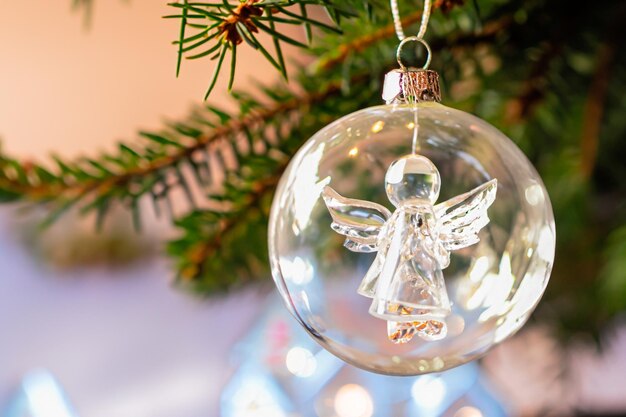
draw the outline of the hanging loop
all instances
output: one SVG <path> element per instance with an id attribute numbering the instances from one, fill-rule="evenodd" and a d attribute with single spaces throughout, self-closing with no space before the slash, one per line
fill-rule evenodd
<path id="1" fill-rule="evenodd" d="M 422 38 L 417 36 L 411 36 L 409 37 L 405 37 L 400 43 L 397 48 L 396 55 L 397 61 L 401 69 L 406 70 L 407 66 L 402 62 L 402 50 L 405 44 L 411 42 L 416 42 L 421 43 L 424 47 L 426 51 L 427 55 L 426 60 L 421 69 L 427 70 L 430 65 L 432 52 L 430 47 L 426 41 Z"/>

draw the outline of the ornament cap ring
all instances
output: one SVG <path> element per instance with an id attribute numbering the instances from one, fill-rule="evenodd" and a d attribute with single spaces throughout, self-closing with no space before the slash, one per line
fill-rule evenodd
<path id="1" fill-rule="evenodd" d="M 402 50 L 406 43 L 413 42 L 417 42 L 422 44 L 426 50 L 427 54 L 426 61 L 422 67 L 425 71 L 430 66 L 432 51 L 429 45 L 423 38 L 416 36 L 410 36 L 403 39 L 399 44 L 397 48 L 396 54 L 396 58 L 399 65 L 402 69 L 406 71 L 407 67 L 402 61 L 401 53 L 402 55 Z"/>

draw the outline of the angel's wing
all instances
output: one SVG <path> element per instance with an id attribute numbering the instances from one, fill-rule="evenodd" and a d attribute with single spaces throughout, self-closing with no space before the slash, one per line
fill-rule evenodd
<path id="1" fill-rule="evenodd" d="M 322 193 L 323 198 L 333 220 L 331 227 L 338 233 L 347 237 L 343 245 L 354 252 L 373 252 L 377 250 L 377 241 L 378 235 L 383 225 L 391 215 L 391 212 L 383 206 L 372 202 L 362 200 L 345 198 L 330 187 L 326 186 Z"/>
<path id="2" fill-rule="evenodd" d="M 434 209 L 437 219 L 439 240 L 446 251 L 453 251 L 473 245 L 479 241 L 478 232 L 490 222 L 487 211 L 496 198 L 497 180 L 493 179 L 468 192 L 436 205 Z"/>

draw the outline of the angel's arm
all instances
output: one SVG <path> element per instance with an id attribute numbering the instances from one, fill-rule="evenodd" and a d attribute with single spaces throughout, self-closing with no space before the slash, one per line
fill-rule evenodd
<path id="1" fill-rule="evenodd" d="M 377 240 L 379 232 L 386 221 L 391 215 L 390 211 L 383 206 L 372 202 L 362 200 L 346 198 L 342 196 L 330 187 L 326 186 L 322 193 L 323 198 L 333 220 L 331 226 L 333 230 L 342 235 L 346 236 L 344 246 L 355 252 L 372 252 L 377 250 Z"/>
<path id="2" fill-rule="evenodd" d="M 453 251 L 473 245 L 479 241 L 478 232 L 489 223 L 489 219 L 487 211 L 495 199 L 497 188 L 497 180 L 493 179 L 466 193 L 460 195 L 437 205 L 434 208 L 438 221 L 438 234 L 440 242 L 447 251 Z"/>

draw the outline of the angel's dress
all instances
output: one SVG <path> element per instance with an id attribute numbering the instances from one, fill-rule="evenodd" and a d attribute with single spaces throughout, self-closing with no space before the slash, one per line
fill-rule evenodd
<path id="1" fill-rule="evenodd" d="M 430 202 L 411 201 L 401 205 L 385 223 L 379 234 L 377 242 L 378 254 L 358 289 L 360 294 L 373 299 L 370 310 L 371 314 L 382 319 L 398 322 L 435 321 L 443 322 L 450 312 L 450 305 L 446 290 L 442 269 L 449 264 L 449 255 L 440 242 L 436 228 L 437 222 Z"/>

